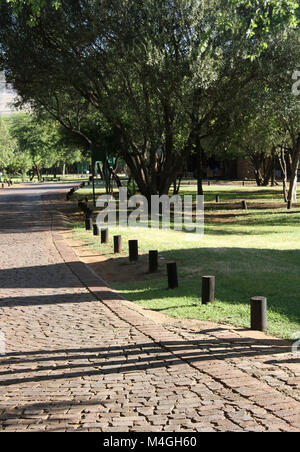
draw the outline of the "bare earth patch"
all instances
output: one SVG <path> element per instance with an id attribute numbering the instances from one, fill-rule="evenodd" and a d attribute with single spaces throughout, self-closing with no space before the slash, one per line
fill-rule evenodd
<path id="1" fill-rule="evenodd" d="M 145 270 L 148 264 L 148 257 L 145 255 L 140 256 L 138 262 L 134 263 L 130 263 L 127 255 L 121 255 L 117 258 L 113 255 L 104 254 L 104 255 L 92 250 L 83 242 L 73 239 L 71 233 L 65 233 L 64 237 L 68 245 L 73 248 L 78 257 L 109 284 L 118 282 L 141 281 L 163 278 L 164 274 L 161 263 L 167 263 L 168 261 L 162 258 L 160 260 L 159 271 L 153 274 L 147 273 Z"/>

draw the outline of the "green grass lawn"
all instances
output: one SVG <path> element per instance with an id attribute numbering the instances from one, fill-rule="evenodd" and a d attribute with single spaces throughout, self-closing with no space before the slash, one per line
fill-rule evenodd
<path id="1" fill-rule="evenodd" d="M 132 230 L 110 230 L 111 237 L 117 232 L 123 235 L 124 265 L 132 265 L 127 262 L 127 240 L 133 238 L 139 239 L 140 254 L 147 254 L 148 250 L 157 249 L 164 259 L 178 261 L 180 288 L 173 290 L 167 290 L 166 273 L 165 264 L 161 260 L 162 274 L 157 278 L 113 284 L 126 298 L 148 309 L 159 311 L 175 317 L 208 320 L 249 328 L 250 316 L 250 297 L 258 295 L 268 297 L 268 316 L 269 320 L 268 333 L 282 338 L 292 338 L 292 334 L 300 330 L 300 230 L 299 226 L 300 208 L 295 208 L 288 212 L 283 202 L 281 208 L 276 205 L 282 202 L 281 188 L 236 187 L 231 185 L 205 187 L 206 216 L 204 237 L 197 241 L 187 241 L 185 232 L 136 228 Z M 201 279 L 202 275 L 216 275 L 216 303 L 209 306 L 201 305 Z M 75 237 L 88 242 L 90 246 L 99 250 L 99 240 L 83 229 L 82 225 L 73 224 Z M 102 251 L 108 258 L 121 259 L 112 255 L 112 245 L 102 246 Z M 249 211 L 240 210 L 239 205 L 240 200 L 248 200 Z M 183 193 L 195 193 L 195 186 L 183 187 Z M 219 205 L 213 204 L 216 194 L 220 194 L 221 200 Z M 77 195 L 90 195 L 90 189 L 83 189 Z"/>

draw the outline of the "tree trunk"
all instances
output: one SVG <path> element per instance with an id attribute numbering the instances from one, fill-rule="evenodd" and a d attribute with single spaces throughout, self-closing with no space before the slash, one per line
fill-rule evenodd
<path id="1" fill-rule="evenodd" d="M 105 183 L 106 190 L 106 194 L 110 194 L 111 190 L 111 186 L 110 173 L 108 166 L 108 162 L 105 160 L 103 163 L 103 172 Z"/>
<path id="2" fill-rule="evenodd" d="M 287 202 L 288 200 L 287 178 L 287 166 L 285 149 L 283 148 L 281 148 L 279 156 L 279 161 L 281 168 L 283 176 L 283 189 L 284 201 Z"/>
<path id="3" fill-rule="evenodd" d="M 122 188 L 122 183 L 117 173 L 118 159 L 117 157 L 115 164 L 112 168 L 108 163 L 108 169 L 110 173 L 112 180 L 114 180 L 116 183 L 118 189 Z"/>
<path id="4" fill-rule="evenodd" d="M 42 179 L 39 166 L 35 163 L 34 164 L 35 169 L 38 179 L 38 180 L 40 183 Z"/>
<path id="5" fill-rule="evenodd" d="M 101 169 L 101 167 L 99 163 L 97 163 L 97 169 L 100 176 L 100 179 L 104 180 L 102 181 L 105 182 L 104 174 L 103 173 Z"/>
<path id="6" fill-rule="evenodd" d="M 297 190 L 298 174 L 300 155 L 300 134 L 299 134 L 296 145 L 290 155 L 290 161 L 291 171 L 290 184 L 288 196 L 288 201 L 290 201 L 292 206 L 292 204 L 297 202 Z"/>
<path id="7" fill-rule="evenodd" d="M 297 181 L 298 177 L 299 159 L 298 162 L 294 162 L 292 166 L 291 173 L 290 183 L 288 197 L 288 201 L 291 201 L 292 205 L 293 204 L 297 202 Z"/>
<path id="8" fill-rule="evenodd" d="M 275 167 L 276 159 L 276 149 L 274 146 L 271 152 L 271 186 L 273 187 L 276 185 L 278 185 L 276 179 L 276 165 Z"/>
<path id="9" fill-rule="evenodd" d="M 181 184 L 183 176 L 181 175 L 180 175 L 178 180 L 178 184 L 177 181 L 177 177 L 174 181 L 174 186 L 173 195 L 178 195 L 180 191 Z"/>
<path id="10" fill-rule="evenodd" d="M 197 154 L 197 192 L 198 196 L 202 196 L 204 194 L 203 189 L 203 149 L 200 142 L 199 138 L 197 136 L 196 141 L 197 150 L 196 148 Z"/>
<path id="11" fill-rule="evenodd" d="M 143 167 L 139 164 L 139 160 L 127 153 L 122 155 L 130 170 L 131 176 L 135 182 L 140 193 L 145 196 L 149 204 L 149 209 L 151 205 L 151 197 L 154 195 L 168 195 L 170 187 L 174 182 L 174 180 L 179 171 L 182 171 L 182 167 L 184 156 L 174 154 L 169 156 L 169 159 L 162 165 L 157 165 L 148 167 L 147 165 L 143 165 Z"/>
<path id="12" fill-rule="evenodd" d="M 262 162 L 262 155 L 263 154 L 255 152 L 257 153 L 248 153 L 250 154 L 249 156 L 251 164 L 254 170 L 256 182 L 258 187 L 262 186 L 263 182 L 263 178 L 261 172 Z"/>
<path id="13" fill-rule="evenodd" d="M 270 157 L 265 157 L 264 155 L 263 162 L 263 186 L 268 186 L 270 182 L 270 180 L 272 176 L 272 158 Z"/>

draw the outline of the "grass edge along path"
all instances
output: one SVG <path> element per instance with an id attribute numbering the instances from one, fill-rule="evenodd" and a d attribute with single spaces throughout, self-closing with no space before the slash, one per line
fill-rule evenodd
<path id="1" fill-rule="evenodd" d="M 223 196 L 228 203 L 241 199 L 254 200 L 258 192 L 259 203 L 265 203 L 265 207 L 254 208 L 244 212 L 221 205 L 211 209 L 207 208 L 207 219 L 204 238 L 198 243 L 186 241 L 184 232 L 141 229 L 129 230 L 110 229 L 109 245 L 100 245 L 98 238 L 85 231 L 82 224 L 73 224 L 74 238 L 88 243 L 91 248 L 105 254 L 107 259 L 115 259 L 119 272 L 126 266 L 131 265 L 134 273 L 134 264 L 129 263 L 127 243 L 129 239 L 138 239 L 140 251 L 145 267 L 145 280 L 110 283 L 116 289 L 129 300 L 147 309 L 156 310 L 173 317 L 208 320 L 218 323 L 227 323 L 235 326 L 249 328 L 250 320 L 250 298 L 257 295 L 268 297 L 268 329 L 266 333 L 274 336 L 291 339 L 300 329 L 300 280 L 299 273 L 300 251 L 300 208 L 287 212 L 285 207 L 272 209 L 272 204 L 280 201 L 280 189 L 251 189 L 243 190 L 232 187 L 222 187 Z M 201 275 L 212 274 L 216 276 L 216 302 L 212 305 L 205 306 L 201 304 Z M 146 278 L 147 268 L 146 260 L 148 251 L 156 248 L 160 254 L 161 276 L 150 280 Z M 167 290 L 165 261 L 174 260 L 178 263 L 179 275 L 179 289 Z M 112 236 L 120 233 L 123 237 L 123 253 L 120 257 L 113 255 Z M 208 201 L 215 196 L 216 188 L 209 187 Z M 226 217 L 228 222 L 220 222 Z M 89 194 L 85 189 L 84 195 Z"/>

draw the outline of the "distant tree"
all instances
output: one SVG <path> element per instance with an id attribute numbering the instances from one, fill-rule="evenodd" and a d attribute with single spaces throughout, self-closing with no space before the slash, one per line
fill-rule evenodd
<path id="1" fill-rule="evenodd" d="M 227 151 L 228 155 L 235 155 L 249 159 L 254 169 L 258 185 L 267 185 L 270 181 L 274 184 L 274 168 L 277 158 L 283 171 L 284 195 L 286 201 L 296 202 L 297 196 L 297 180 L 300 157 L 300 96 L 296 96 L 292 89 L 294 81 L 293 75 L 299 66 L 300 42 L 300 36 L 299 29 L 296 30 L 287 30 L 274 36 L 268 47 L 260 57 L 260 74 L 253 82 L 240 91 L 238 99 L 234 97 L 229 101 L 230 113 L 219 114 L 216 121 L 211 124 L 212 130 L 206 146 L 216 149 L 220 153 Z"/>
<path id="2" fill-rule="evenodd" d="M 75 161 L 80 159 L 81 153 L 75 148 L 68 146 L 60 133 L 58 124 L 54 120 L 39 119 L 34 115 L 26 113 L 21 113 L 12 117 L 11 122 L 11 133 L 17 144 L 20 156 L 29 156 L 32 162 L 33 174 L 37 176 L 39 181 L 42 180 L 42 169 L 56 167 L 67 162 L 73 163 Z"/>

